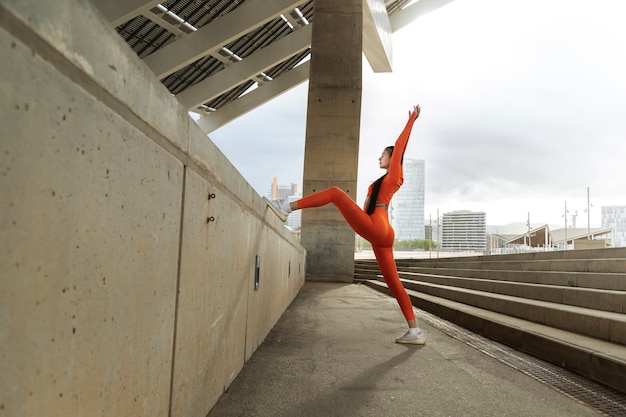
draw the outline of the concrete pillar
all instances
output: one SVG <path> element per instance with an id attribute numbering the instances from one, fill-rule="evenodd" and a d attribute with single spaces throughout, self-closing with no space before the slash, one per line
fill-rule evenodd
<path id="1" fill-rule="evenodd" d="M 311 56 L 303 182 L 303 196 L 335 185 L 347 192 L 352 198 L 356 199 L 362 80 L 362 0 L 316 0 L 311 46 Z M 355 234 L 347 224 L 338 210 L 331 204 L 322 208 L 304 210 L 302 214 L 302 243 L 307 251 L 306 280 L 351 282 L 353 278 Z"/>

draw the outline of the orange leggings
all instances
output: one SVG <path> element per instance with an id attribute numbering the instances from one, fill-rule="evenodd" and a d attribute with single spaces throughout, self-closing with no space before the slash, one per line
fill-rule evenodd
<path id="1" fill-rule="evenodd" d="M 364 211 L 342 190 L 337 187 L 330 188 L 311 194 L 297 201 L 297 206 L 301 209 L 317 207 L 332 203 L 338 208 L 347 222 L 357 234 L 369 241 L 372 245 L 379 268 L 389 288 L 399 304 L 406 321 L 415 319 L 412 303 L 405 289 L 401 284 L 393 255 L 394 232 L 388 220 L 388 214 L 384 208 L 378 207 L 370 216 Z"/>

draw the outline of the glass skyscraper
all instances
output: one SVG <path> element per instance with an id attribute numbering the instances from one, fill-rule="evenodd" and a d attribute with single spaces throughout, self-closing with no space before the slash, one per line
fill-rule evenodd
<path id="1" fill-rule="evenodd" d="M 403 164 L 404 182 L 402 186 L 396 193 L 392 199 L 390 209 L 390 220 L 396 236 L 396 240 L 413 240 L 425 238 L 425 221 L 424 217 L 425 195 L 425 161 L 405 158 Z"/>

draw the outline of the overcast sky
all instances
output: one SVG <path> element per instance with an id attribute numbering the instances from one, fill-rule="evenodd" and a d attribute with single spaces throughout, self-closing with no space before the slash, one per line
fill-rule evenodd
<path id="1" fill-rule="evenodd" d="M 377 160 L 383 148 L 395 141 L 413 104 L 420 104 L 423 112 L 415 124 L 405 157 L 426 160 L 425 218 L 456 210 L 485 211 L 488 225 L 502 225 L 515 222 L 545 223 L 564 226 L 565 201 L 569 210 L 568 227 L 572 225 L 572 215 L 577 212 L 576 227 L 587 227 L 587 186 L 590 190 L 591 227 L 601 227 L 601 206 L 626 205 L 626 0 L 458 0 L 422 17 L 393 35 L 393 73 L 374 73 L 364 59 L 364 71 L 357 202 L 362 205 L 368 185 L 382 174 Z M 281 184 L 295 183 L 301 188 L 308 84 L 305 83 L 212 133 L 210 137 L 261 196 L 266 194 L 275 175 Z"/>

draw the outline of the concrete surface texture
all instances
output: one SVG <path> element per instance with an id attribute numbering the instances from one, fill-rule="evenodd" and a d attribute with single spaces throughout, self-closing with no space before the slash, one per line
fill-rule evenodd
<path id="1" fill-rule="evenodd" d="M 361 0 L 355 1 L 315 0 L 315 22 L 313 26 L 311 42 L 311 64 L 309 82 L 303 179 L 303 196 L 334 186 L 337 186 L 356 200 L 360 125 L 362 78 L 362 34 L 363 8 Z M 354 263 L 354 233 L 341 214 L 332 204 L 311 210 L 302 210 L 302 243 L 307 251 L 307 280 L 352 282 Z"/>
<path id="2" fill-rule="evenodd" d="M 404 333 L 406 325 L 395 300 L 359 284 L 347 284 L 307 282 L 294 301 L 227 391 L 211 411 L 207 417 L 301 417 L 340 416 L 344 417 L 385 416 L 520 416 L 572 417 L 599 416 L 597 412 L 462 342 L 424 323 L 420 323 L 429 341 L 424 347 L 394 344 L 394 338 Z"/>
<path id="3" fill-rule="evenodd" d="M 204 416 L 274 325 L 304 282 L 305 250 L 178 103 L 88 1 L 62 0 L 53 2 L 0 0 L 0 145 L 0 416 L 9 417 L 45 415 L 68 416 Z M 260 258 L 258 290 L 255 286 L 256 257 Z"/>

